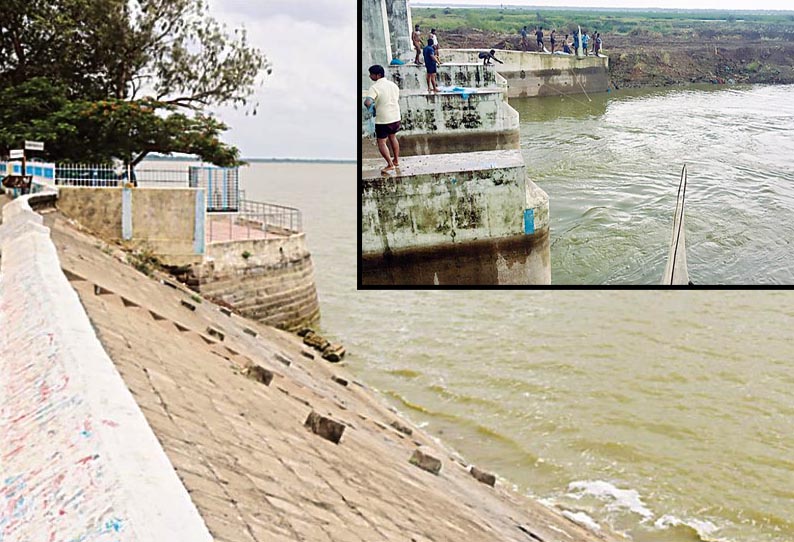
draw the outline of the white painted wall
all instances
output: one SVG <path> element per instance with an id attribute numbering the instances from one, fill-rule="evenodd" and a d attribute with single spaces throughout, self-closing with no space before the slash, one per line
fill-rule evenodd
<path id="1" fill-rule="evenodd" d="M 210 533 L 135 401 L 96 336 L 79 299 L 62 272 L 55 248 L 39 215 L 31 211 L 27 201 L 40 194 L 19 198 L 4 207 L 0 238 L 0 433 L 0 541 L 5 542 L 42 542 L 79 540 L 85 542 L 212 541 Z"/>

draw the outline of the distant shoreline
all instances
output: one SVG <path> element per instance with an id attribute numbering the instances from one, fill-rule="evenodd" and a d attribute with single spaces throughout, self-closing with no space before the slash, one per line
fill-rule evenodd
<path id="1" fill-rule="evenodd" d="M 352 164 L 357 163 L 357 159 L 326 159 L 320 158 L 316 159 L 306 158 L 242 158 L 243 162 L 254 163 L 310 163 L 319 164 L 323 163 L 340 164 Z M 169 156 L 153 155 L 148 157 L 144 160 L 159 161 L 175 161 L 179 162 L 190 161 L 201 161 L 200 157 L 190 156 Z"/>

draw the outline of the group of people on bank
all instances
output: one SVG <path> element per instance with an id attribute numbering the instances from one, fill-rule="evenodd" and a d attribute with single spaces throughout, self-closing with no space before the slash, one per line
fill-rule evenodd
<path id="1" fill-rule="evenodd" d="M 599 56 L 603 46 L 603 42 L 600 33 L 594 32 L 591 37 L 585 30 L 580 37 L 578 30 L 573 32 L 573 41 L 569 42 L 569 35 L 566 34 L 560 46 L 556 52 L 554 47 L 558 47 L 558 40 L 556 29 L 553 28 L 549 36 L 550 50 L 546 49 L 544 37 L 543 27 L 539 25 L 534 32 L 536 37 L 537 51 L 554 54 L 575 54 L 581 44 L 584 56 L 589 56 L 592 44 L 592 50 L 595 56 Z M 529 51 L 528 31 L 526 25 L 520 30 L 522 51 Z"/>

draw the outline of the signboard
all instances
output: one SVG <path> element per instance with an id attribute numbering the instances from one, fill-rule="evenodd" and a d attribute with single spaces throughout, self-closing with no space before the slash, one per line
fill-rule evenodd
<path id="1" fill-rule="evenodd" d="M 44 144 L 43 142 L 35 141 L 25 141 L 25 149 L 28 150 L 39 151 L 43 151 L 44 149 Z"/>
<path id="2" fill-rule="evenodd" d="M 20 149 L 16 150 L 10 150 L 10 154 L 9 155 L 11 159 L 19 159 L 24 157 L 24 151 Z"/>

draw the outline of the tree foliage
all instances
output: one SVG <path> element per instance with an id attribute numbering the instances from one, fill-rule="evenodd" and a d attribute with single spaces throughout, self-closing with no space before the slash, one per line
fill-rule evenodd
<path id="1" fill-rule="evenodd" d="M 238 150 L 221 142 L 218 136 L 227 128 L 205 111 L 211 106 L 228 105 L 255 110 L 256 104 L 249 103 L 259 76 L 270 69 L 264 54 L 249 45 L 245 31 L 237 29 L 231 34 L 209 15 L 206 0 L 4 0 L 3 16 L 0 20 L 0 154 L 28 139 L 44 140 L 48 159 L 106 161 L 114 157 L 135 164 L 150 152 L 182 152 L 195 154 L 223 166 L 239 160 Z"/>

